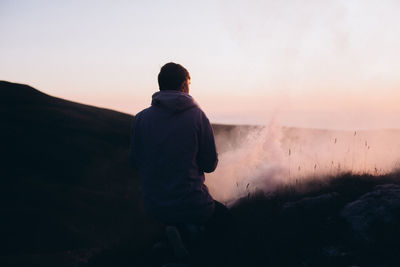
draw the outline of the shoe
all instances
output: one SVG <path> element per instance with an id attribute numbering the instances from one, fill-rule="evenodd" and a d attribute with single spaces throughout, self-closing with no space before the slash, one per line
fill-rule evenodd
<path id="1" fill-rule="evenodd" d="M 175 256 L 179 259 L 183 259 L 188 257 L 189 253 L 182 241 L 181 236 L 177 227 L 173 226 L 166 226 L 166 235 L 169 242 L 172 246 L 174 251 Z"/>

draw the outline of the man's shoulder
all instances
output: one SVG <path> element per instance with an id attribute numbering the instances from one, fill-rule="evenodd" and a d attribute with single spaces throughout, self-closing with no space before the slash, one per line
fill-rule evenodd
<path id="1" fill-rule="evenodd" d="M 191 114 L 191 116 L 200 120 L 201 120 L 205 117 L 207 117 L 205 113 L 199 106 L 194 106 L 196 107 L 193 107 L 185 111 L 186 112 Z"/>
<path id="2" fill-rule="evenodd" d="M 202 109 L 198 106 L 196 105 L 197 106 L 193 106 L 187 109 L 186 111 L 190 111 L 194 113 L 203 113 Z"/>

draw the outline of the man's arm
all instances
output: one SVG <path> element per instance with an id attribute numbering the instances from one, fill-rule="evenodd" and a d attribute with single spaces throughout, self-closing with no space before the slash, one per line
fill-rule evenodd
<path id="1" fill-rule="evenodd" d="M 212 172 L 216 169 L 218 161 L 218 155 L 216 149 L 213 130 L 210 123 L 208 119 L 202 111 L 202 115 L 201 124 L 199 138 L 199 146 L 198 163 L 201 170 L 208 173 Z"/>
<path id="2" fill-rule="evenodd" d="M 136 169 L 137 168 L 136 164 L 135 153 L 135 129 L 136 118 L 135 116 L 131 127 L 130 140 L 129 160 L 130 165 L 134 168 Z"/>

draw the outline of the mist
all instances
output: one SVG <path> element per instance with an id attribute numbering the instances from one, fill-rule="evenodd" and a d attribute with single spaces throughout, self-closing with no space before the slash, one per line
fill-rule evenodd
<path id="1" fill-rule="evenodd" d="M 299 128 L 287 128 L 272 120 L 268 125 L 261 127 L 238 126 L 227 129 L 220 129 L 216 126 L 216 141 L 219 154 L 219 163 L 215 172 L 206 175 L 206 183 L 214 198 L 230 205 L 238 199 L 260 190 L 266 193 L 272 192 L 282 185 L 300 183 L 309 179 L 322 179 L 348 172 L 355 174 L 362 174 L 381 175 L 400 168 L 400 130 L 374 130 L 352 131 L 326 130 Z"/>

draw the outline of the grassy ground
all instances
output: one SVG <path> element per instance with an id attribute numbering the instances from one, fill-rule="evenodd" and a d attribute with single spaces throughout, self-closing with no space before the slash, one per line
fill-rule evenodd
<path id="1" fill-rule="evenodd" d="M 356 200 L 362 195 L 371 191 L 376 185 L 389 183 L 400 184 L 400 173 L 376 177 L 365 175 L 360 176 L 347 174 L 336 177 L 330 177 L 323 180 L 315 179 L 300 185 L 284 186 L 274 193 L 267 195 L 260 192 L 254 194 L 237 202 L 231 209 L 237 227 L 223 240 L 210 239 L 202 241 L 192 251 L 190 266 L 369 266 L 398 266 L 399 262 L 400 248 L 399 244 L 400 230 L 398 226 L 388 227 L 381 227 L 378 223 L 371 234 L 375 237 L 373 242 L 362 242 L 355 237 L 349 225 L 339 214 L 345 205 Z M 129 243 L 124 243 L 97 255 L 89 262 L 89 266 L 152 266 L 151 251 L 151 244 L 139 251 L 131 249 Z M 311 204 L 302 205 L 304 198 L 316 200 Z"/>

